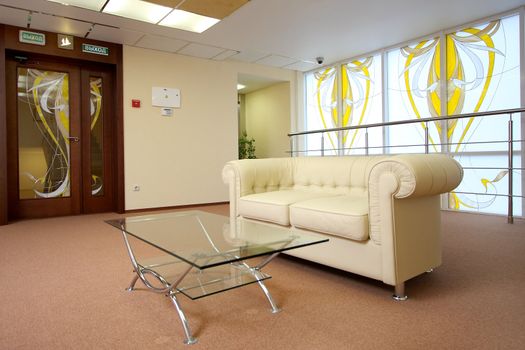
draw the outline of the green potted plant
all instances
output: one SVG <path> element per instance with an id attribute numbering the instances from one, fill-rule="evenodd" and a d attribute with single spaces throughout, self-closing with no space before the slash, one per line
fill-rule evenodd
<path id="1" fill-rule="evenodd" d="M 254 159 L 256 158 L 255 153 L 255 140 L 252 138 L 248 139 L 248 137 L 246 131 L 244 131 L 239 138 L 239 159 Z"/>

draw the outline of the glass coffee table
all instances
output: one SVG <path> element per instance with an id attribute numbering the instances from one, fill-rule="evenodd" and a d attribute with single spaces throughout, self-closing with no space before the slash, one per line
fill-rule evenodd
<path id="1" fill-rule="evenodd" d="M 127 290 L 132 291 L 139 278 L 149 290 L 169 296 L 174 305 L 181 320 L 186 339 L 184 344 L 194 344 L 197 340 L 192 334 L 186 317 L 177 299 L 177 295 L 181 294 L 193 300 L 257 282 L 270 304 L 273 314 L 280 311 L 263 281 L 272 277 L 260 271 L 281 252 L 328 241 L 328 239 L 306 234 L 297 230 L 238 218 L 230 221 L 228 217 L 197 211 L 186 211 L 121 218 L 105 222 L 121 230 L 135 274 Z M 136 258 L 127 235 L 133 236 L 165 253 L 160 257 L 142 260 Z M 262 256 L 255 266 L 249 266 L 246 260 Z"/>

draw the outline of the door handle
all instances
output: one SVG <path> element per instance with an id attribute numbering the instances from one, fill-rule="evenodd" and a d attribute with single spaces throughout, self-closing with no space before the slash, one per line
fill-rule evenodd
<path id="1" fill-rule="evenodd" d="M 80 138 L 78 137 L 68 137 L 68 140 L 74 142 L 79 142 Z"/>

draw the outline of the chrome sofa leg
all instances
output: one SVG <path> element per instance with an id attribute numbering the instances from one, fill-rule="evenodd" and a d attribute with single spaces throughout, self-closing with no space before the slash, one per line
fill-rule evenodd
<path id="1" fill-rule="evenodd" d="M 432 268 L 430 268 L 430 269 L 425 272 L 427 273 L 431 273 L 435 270 Z"/>
<path id="2" fill-rule="evenodd" d="M 392 296 L 394 300 L 399 301 L 404 301 L 408 299 L 408 297 L 405 293 L 405 283 L 403 282 L 399 284 L 396 284 L 395 287 L 395 292 L 393 296 Z"/>

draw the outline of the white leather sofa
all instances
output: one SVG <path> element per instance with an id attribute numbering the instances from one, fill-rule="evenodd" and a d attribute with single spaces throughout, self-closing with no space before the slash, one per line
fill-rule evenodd
<path id="1" fill-rule="evenodd" d="M 408 154 L 392 156 L 299 157 L 239 160 L 228 162 L 223 169 L 223 181 L 229 185 L 230 214 L 233 218 L 242 217 L 310 231 L 316 235 L 330 236 L 329 242 L 286 252 L 292 255 L 382 281 L 395 287 L 394 299 L 405 300 L 405 281 L 441 265 L 440 194 L 449 192 L 459 185 L 463 175 L 462 167 L 452 158 L 438 154 Z"/>

